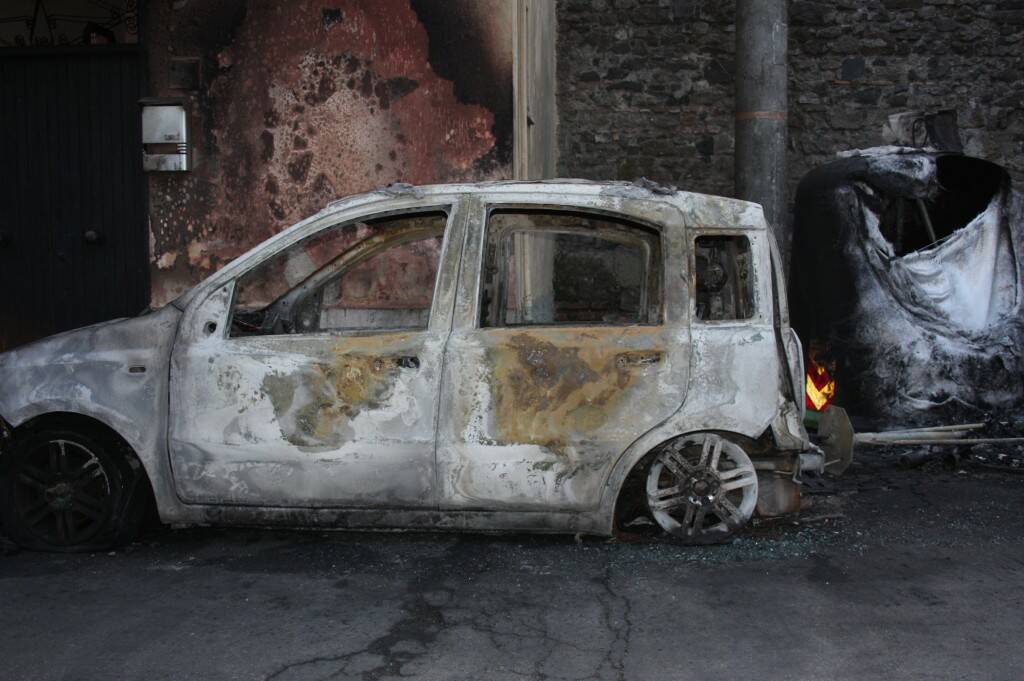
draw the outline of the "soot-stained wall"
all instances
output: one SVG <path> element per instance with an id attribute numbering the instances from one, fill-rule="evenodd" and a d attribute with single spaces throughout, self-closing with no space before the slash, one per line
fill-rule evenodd
<path id="1" fill-rule="evenodd" d="M 789 163 L 790 201 L 800 178 L 810 169 L 835 158 L 836 151 L 882 144 L 881 131 L 888 114 L 915 109 L 956 108 L 967 152 L 1005 165 L 1018 182 L 1024 178 L 1024 4 L 1021 0 L 795 0 L 789 3 Z M 734 39 L 734 2 L 713 0 L 558 0 L 558 62 L 559 174 L 572 176 L 630 179 L 641 175 L 692 190 L 729 195 L 733 192 Z"/>
<path id="2" fill-rule="evenodd" d="M 153 304 L 164 303 L 247 249 L 339 197 L 395 182 L 426 183 L 511 177 L 512 141 L 512 4 L 504 0 L 345 0 L 275 3 L 252 0 L 182 0 L 147 4 L 146 27 L 150 95 L 183 97 L 192 113 L 195 171 L 149 175 Z"/>

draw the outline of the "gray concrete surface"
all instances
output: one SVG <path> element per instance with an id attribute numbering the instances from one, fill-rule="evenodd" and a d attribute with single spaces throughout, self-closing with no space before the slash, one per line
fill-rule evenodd
<path id="1" fill-rule="evenodd" d="M 70 556 L 16 553 L 0 557 L 0 678 L 7 680 L 172 679 L 456 679 L 460 680 L 677 679 L 1018 679 L 1024 666 L 1024 649 L 1019 644 L 1024 593 L 1024 521 L 1020 514 L 1024 476 L 998 473 L 948 473 L 938 469 L 903 472 L 888 466 L 859 464 L 846 482 L 812 498 L 800 521 L 761 525 L 728 546 L 690 548 L 651 540 L 607 542 L 567 537 L 509 537 L 391 533 L 357 534 L 247 530 L 186 530 L 162 532 L 115 554 Z"/>

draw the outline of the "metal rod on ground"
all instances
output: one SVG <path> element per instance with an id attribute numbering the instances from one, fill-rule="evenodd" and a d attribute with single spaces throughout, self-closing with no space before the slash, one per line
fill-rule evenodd
<path id="1" fill-rule="evenodd" d="M 969 432 L 949 431 L 941 431 L 937 432 L 921 431 L 922 432 L 864 433 L 855 434 L 855 443 L 862 444 L 876 444 L 880 445 L 891 444 L 896 441 L 912 440 L 919 441 L 925 440 L 930 441 L 941 441 L 966 438 Z"/>
<path id="2" fill-rule="evenodd" d="M 929 432 L 939 432 L 969 430 L 976 430 L 984 428 L 987 424 L 985 423 L 972 423 L 968 424 L 963 424 L 939 426 L 922 427 L 916 428 L 908 428 L 891 431 L 885 431 L 886 434 L 893 433 L 906 433 Z"/>
<path id="3" fill-rule="evenodd" d="M 970 446 L 982 444 L 1013 444 L 1024 443 L 1024 437 L 1015 437 L 1013 438 L 994 438 L 934 439 L 905 439 L 901 440 L 897 439 L 880 442 L 875 442 L 867 441 L 862 444 L 879 444 L 905 446 L 914 445 L 925 445 L 934 446 L 938 445 L 963 446 Z M 855 442 L 861 443 L 861 440 L 855 439 Z"/>
<path id="4" fill-rule="evenodd" d="M 820 415 L 818 430 L 821 441 L 821 447 L 825 454 L 825 471 L 832 475 L 841 474 L 852 462 L 855 444 L 878 446 L 951 446 L 959 448 L 946 457 L 947 465 L 955 466 L 959 464 L 961 453 L 976 445 L 996 444 L 1001 445 L 1024 444 L 1024 437 L 1002 437 L 968 438 L 969 432 L 985 426 L 986 424 L 970 424 L 939 426 L 928 428 L 908 429 L 876 433 L 855 433 L 849 417 L 842 408 L 831 406 Z M 901 457 L 901 465 L 914 466 L 928 460 L 928 455 L 916 453 Z"/>

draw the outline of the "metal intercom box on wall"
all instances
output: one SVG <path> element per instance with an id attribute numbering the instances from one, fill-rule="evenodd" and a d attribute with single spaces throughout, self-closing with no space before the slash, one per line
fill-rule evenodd
<path id="1" fill-rule="evenodd" d="M 163 100 L 141 100 L 142 118 L 143 167 L 145 171 L 187 171 L 192 169 L 188 117 L 185 107 L 180 103 Z"/>

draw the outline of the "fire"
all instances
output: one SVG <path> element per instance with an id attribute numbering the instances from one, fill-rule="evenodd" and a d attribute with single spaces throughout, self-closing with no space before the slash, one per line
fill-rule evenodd
<path id="1" fill-rule="evenodd" d="M 816 411 L 822 411 L 831 403 L 835 395 L 836 383 L 831 377 L 823 366 L 811 359 L 806 374 L 806 401 L 807 407 Z"/>

